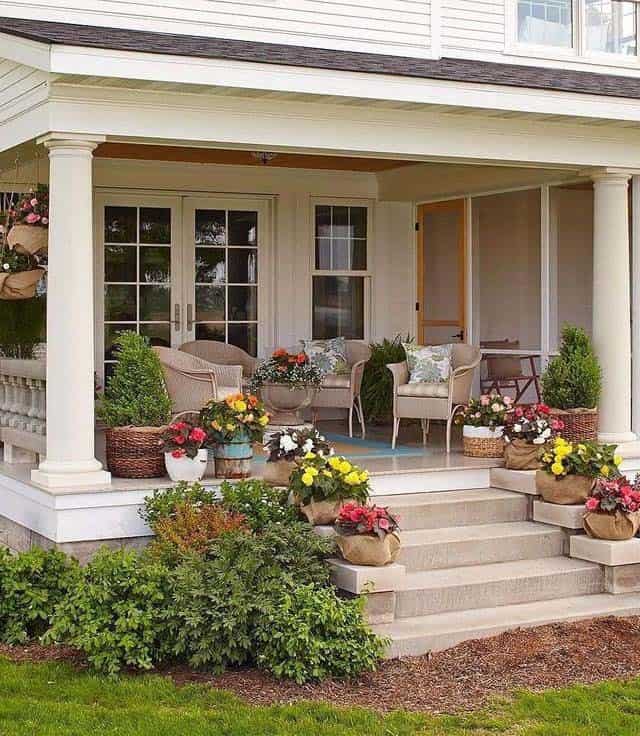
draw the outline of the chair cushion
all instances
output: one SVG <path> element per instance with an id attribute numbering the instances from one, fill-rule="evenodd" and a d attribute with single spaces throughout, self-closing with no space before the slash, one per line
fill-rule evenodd
<path id="1" fill-rule="evenodd" d="M 398 387 L 398 395 L 403 396 L 421 398 L 448 398 L 449 385 L 448 382 L 421 382 L 419 383 L 410 383 L 402 385 Z"/>
<path id="2" fill-rule="evenodd" d="M 402 344 L 406 354 L 408 367 L 410 375 L 409 383 L 434 383 L 447 382 L 451 372 L 451 366 L 452 344 L 421 346 L 411 342 Z"/>
<path id="3" fill-rule="evenodd" d="M 309 357 L 311 362 L 325 374 L 338 374 L 348 372 L 347 353 L 346 342 L 344 336 L 331 339 L 323 340 L 302 340 L 303 349 Z"/>
<path id="4" fill-rule="evenodd" d="M 330 373 L 323 378 L 322 385 L 323 388 L 333 388 L 348 389 L 350 385 L 351 374 L 347 373 L 336 374 Z"/>

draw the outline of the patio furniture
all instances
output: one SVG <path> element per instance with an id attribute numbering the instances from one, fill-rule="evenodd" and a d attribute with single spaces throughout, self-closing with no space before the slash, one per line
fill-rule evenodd
<path id="1" fill-rule="evenodd" d="M 242 367 L 238 365 L 217 365 L 180 350 L 157 346 L 153 348 L 160 358 L 168 393 L 172 401 L 174 415 L 189 412 L 199 412 L 206 403 L 213 399 L 220 400 L 242 390 Z"/>
<path id="2" fill-rule="evenodd" d="M 486 375 L 481 377 L 481 389 L 483 393 L 494 393 L 502 394 L 505 389 L 515 391 L 514 403 L 518 404 L 529 388 L 533 386 L 537 403 L 541 401 L 539 378 L 535 361 L 536 355 L 483 354 L 482 362 L 486 364 Z M 482 349 L 513 350 L 519 350 L 520 344 L 518 340 L 510 340 L 506 339 L 497 341 L 484 341 L 480 343 Z M 529 373 L 524 373 L 523 364 L 529 363 Z"/>
<path id="3" fill-rule="evenodd" d="M 218 365 L 240 365 L 242 368 L 242 375 L 244 379 L 250 379 L 254 372 L 257 365 L 257 359 L 250 355 L 243 349 L 234 345 L 212 340 L 197 340 L 185 343 L 180 347 L 180 351 L 191 354 L 208 362 Z"/>
<path id="4" fill-rule="evenodd" d="M 311 404 L 314 424 L 317 418 L 318 408 L 339 408 L 348 409 L 349 436 L 353 438 L 353 413 L 355 409 L 361 428 L 361 437 L 365 439 L 366 431 L 361 399 L 361 388 L 365 365 L 372 353 L 368 344 L 358 340 L 346 340 L 346 355 L 349 372 L 333 374 L 327 374 L 323 380 L 321 390 L 317 392 Z"/>
<path id="5" fill-rule="evenodd" d="M 421 419 L 424 445 L 427 441 L 430 419 L 446 420 L 446 452 L 450 453 L 451 424 L 457 409 L 468 403 L 471 392 L 474 371 L 480 362 L 481 356 L 480 350 L 475 346 L 463 343 L 453 344 L 451 359 L 451 373 L 448 381 L 437 383 L 409 383 L 409 369 L 406 361 L 386 365 L 393 375 L 393 425 L 392 448 L 395 448 L 401 418 Z"/>

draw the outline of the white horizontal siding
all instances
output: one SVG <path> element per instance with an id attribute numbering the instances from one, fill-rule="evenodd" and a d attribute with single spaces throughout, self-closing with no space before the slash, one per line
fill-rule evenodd
<path id="1" fill-rule="evenodd" d="M 447 56 L 447 50 L 460 51 L 493 51 L 501 54 L 504 50 L 505 30 L 505 2 L 512 2 L 516 0 L 442 0 L 442 39 L 443 55 Z"/>
<path id="2" fill-rule="evenodd" d="M 0 59 L 0 122 L 4 121 L 23 112 L 46 98 L 47 92 L 47 75 L 43 72 L 24 65 L 18 64 L 11 61 Z"/>
<path id="3" fill-rule="evenodd" d="M 121 0 L 31 0 L 15 2 L 1 14 L 16 17 L 36 17 L 47 20 L 216 37 L 234 38 L 362 50 L 387 53 L 428 55 L 430 24 L 429 25 L 430 0 L 245 0 L 151 0 L 136 2 Z"/>

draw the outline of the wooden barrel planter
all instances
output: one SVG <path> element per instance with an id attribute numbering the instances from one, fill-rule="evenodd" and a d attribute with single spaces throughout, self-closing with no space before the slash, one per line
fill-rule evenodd
<path id="1" fill-rule="evenodd" d="M 35 297 L 37 284 L 45 274 L 45 270 L 41 268 L 31 270 L 11 273 L 0 273 L 0 299 L 7 300 L 21 300 L 30 299 Z"/>
<path id="2" fill-rule="evenodd" d="M 106 429 L 106 453 L 108 470 L 116 477 L 129 478 L 151 478 L 162 477 L 166 474 L 164 455 L 162 448 L 162 435 L 164 427 L 119 427 Z"/>
<path id="3" fill-rule="evenodd" d="M 242 440 L 233 442 L 217 444 L 213 449 L 213 453 L 215 464 L 215 477 L 221 479 L 241 479 L 248 478 L 251 474 L 251 468 L 253 456 L 253 447 L 251 442 L 247 440 Z"/>

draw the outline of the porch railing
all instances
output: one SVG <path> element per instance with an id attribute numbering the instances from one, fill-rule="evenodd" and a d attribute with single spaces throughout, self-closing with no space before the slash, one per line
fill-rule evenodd
<path id="1" fill-rule="evenodd" d="M 46 366 L 43 360 L 0 359 L 0 439 L 4 444 L 4 462 L 24 462 L 35 461 L 37 455 L 45 453 L 46 417 Z"/>

